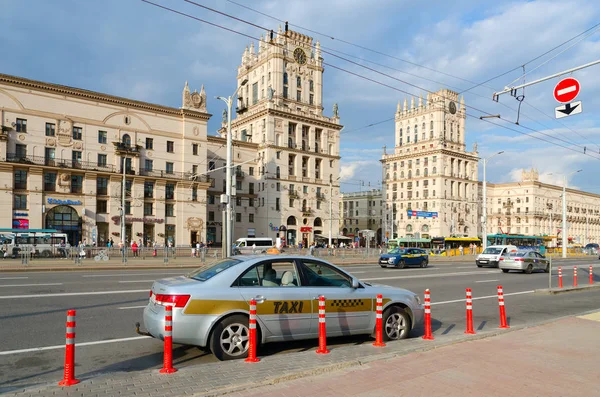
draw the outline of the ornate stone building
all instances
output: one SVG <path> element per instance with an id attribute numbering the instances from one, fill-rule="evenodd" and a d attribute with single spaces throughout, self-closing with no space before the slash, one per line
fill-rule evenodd
<path id="1" fill-rule="evenodd" d="M 359 237 L 360 231 L 365 230 L 371 230 L 375 232 L 374 241 L 380 243 L 379 237 L 382 233 L 382 225 L 384 203 L 380 189 L 373 189 L 367 191 L 344 193 L 341 195 L 340 208 L 340 213 L 343 221 L 340 225 L 340 234 L 352 238 Z"/>
<path id="2" fill-rule="evenodd" d="M 0 228 L 58 229 L 67 233 L 71 244 L 85 240 L 103 245 L 111 238 L 117 243 L 121 240 L 121 207 L 123 172 L 126 176 L 126 202 L 125 207 L 127 240 L 188 245 L 192 242 L 206 239 L 205 219 L 206 192 L 210 185 L 206 176 L 207 128 L 206 95 L 204 91 L 191 93 L 186 82 L 182 108 L 168 107 L 65 86 L 0 74 L 0 107 L 1 115 L 0 150 Z"/>
<path id="3" fill-rule="evenodd" d="M 232 133 L 234 141 L 234 164 L 236 168 L 235 222 L 234 239 L 253 235 L 285 238 L 286 244 L 311 243 L 317 235 L 328 235 L 330 224 L 335 235 L 339 229 L 339 218 L 330 215 L 330 200 L 336 212 L 339 205 L 339 149 L 341 128 L 337 105 L 334 105 L 332 118 L 323 115 L 323 66 L 319 42 L 314 43 L 312 38 L 293 31 L 282 31 L 281 26 L 273 38 L 261 38 L 256 49 L 253 42 L 244 52 L 237 73 L 238 86 L 248 80 L 239 92 L 236 118 L 232 122 Z M 226 157 L 224 140 L 210 138 L 209 149 L 220 164 Z M 217 200 L 209 201 L 208 211 L 219 215 L 214 227 L 215 234 L 220 235 L 220 206 Z M 215 193 L 221 194 L 225 175 L 224 169 L 208 174 L 215 178 Z M 224 113 L 221 137 L 226 138 L 226 113 Z"/>
<path id="4" fill-rule="evenodd" d="M 384 147 L 384 154 L 381 161 L 383 165 L 383 197 L 386 204 L 384 211 L 384 222 L 386 235 L 390 237 L 415 237 L 428 238 L 442 236 L 477 236 L 479 222 L 477 209 L 478 197 L 478 156 L 476 144 L 471 152 L 467 151 L 465 144 L 465 123 L 466 113 L 463 99 L 459 100 L 458 93 L 445 89 L 429 95 L 425 98 L 411 98 L 409 107 L 406 98 L 402 106 L 398 103 L 395 121 L 395 146 L 389 153 Z"/>

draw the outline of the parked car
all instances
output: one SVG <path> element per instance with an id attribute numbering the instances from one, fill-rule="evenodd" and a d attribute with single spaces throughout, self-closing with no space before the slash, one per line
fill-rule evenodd
<path id="1" fill-rule="evenodd" d="M 518 251 L 517 247 L 513 245 L 494 245 L 488 247 L 480 254 L 476 257 L 476 263 L 477 267 L 488 266 L 494 267 L 498 267 L 499 264 L 502 257 L 506 255 L 510 252 L 514 252 Z"/>
<path id="2" fill-rule="evenodd" d="M 511 252 L 507 255 L 501 258 L 499 267 L 504 273 L 508 273 L 511 270 L 517 270 L 529 274 L 536 270 L 542 270 L 545 272 L 549 272 L 550 268 L 550 260 L 538 252 L 534 251 L 529 250 L 523 251 Z"/>
<path id="3" fill-rule="evenodd" d="M 315 298 L 321 295 L 326 296 L 327 336 L 337 336 L 367 334 L 373 335 L 376 318 L 376 294 L 383 294 L 383 339 L 387 341 L 407 338 L 411 330 L 422 323 L 424 309 L 418 295 L 405 289 L 362 282 L 350 274 L 326 261 L 314 257 L 278 255 L 274 256 L 239 256 L 225 259 L 182 276 L 163 279 L 154 282 L 150 292 L 150 298 L 143 315 L 144 324 L 150 336 L 163 340 L 165 324 L 165 305 L 173 306 L 173 343 L 208 347 L 219 360 L 227 360 L 247 357 L 249 328 L 248 323 L 249 301 L 254 298 L 257 303 L 257 338 L 260 343 L 318 338 L 318 306 Z"/>
<path id="4" fill-rule="evenodd" d="M 599 244 L 595 243 L 589 243 L 584 247 L 583 252 L 588 255 L 597 255 L 599 252 Z"/>
<path id="5" fill-rule="evenodd" d="M 417 248 L 408 248 L 404 249 L 396 248 L 386 253 L 381 255 L 379 259 L 379 263 L 382 268 L 390 266 L 401 268 L 408 266 L 416 265 L 424 268 L 428 266 L 428 255 L 425 250 Z"/>

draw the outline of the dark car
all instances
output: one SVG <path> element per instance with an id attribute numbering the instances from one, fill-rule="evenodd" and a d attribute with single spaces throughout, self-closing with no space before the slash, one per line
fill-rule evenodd
<path id="1" fill-rule="evenodd" d="M 399 248 L 391 249 L 388 253 L 380 255 L 379 262 L 380 266 L 383 268 L 390 266 L 394 267 L 403 268 L 407 266 L 416 265 L 423 268 L 428 266 L 428 255 L 425 250 L 417 248 L 409 248 L 403 249 Z"/>

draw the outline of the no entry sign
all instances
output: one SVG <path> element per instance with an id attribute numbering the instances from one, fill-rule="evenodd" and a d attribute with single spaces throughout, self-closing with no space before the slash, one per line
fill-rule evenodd
<path id="1" fill-rule="evenodd" d="M 574 78 L 567 78 L 562 80 L 555 86 L 554 91 L 554 98 L 559 102 L 564 103 L 568 103 L 575 99 L 579 93 L 580 89 L 580 85 L 578 81 Z"/>

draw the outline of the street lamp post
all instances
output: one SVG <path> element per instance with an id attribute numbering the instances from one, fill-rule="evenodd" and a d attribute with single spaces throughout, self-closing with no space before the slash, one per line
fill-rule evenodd
<path id="1" fill-rule="evenodd" d="M 125 236 L 126 232 L 126 223 L 125 219 L 126 211 L 125 212 L 126 201 L 126 156 L 123 156 L 122 173 L 122 192 L 121 215 L 121 238 L 123 247 L 122 250 L 122 263 L 127 263 L 126 250 L 126 240 Z"/>
<path id="2" fill-rule="evenodd" d="M 487 247 L 487 191 L 486 170 L 487 162 L 492 158 L 497 155 L 504 153 L 504 151 L 500 151 L 488 157 L 483 159 L 483 216 L 482 247 L 484 251 Z"/>
<path id="3" fill-rule="evenodd" d="M 562 258 L 567 258 L 567 245 L 568 241 L 567 234 L 568 236 L 567 229 L 567 219 L 566 212 L 567 214 L 566 193 L 566 188 L 567 180 L 569 176 L 582 171 L 581 169 L 567 174 L 563 174 L 563 188 L 562 205 L 563 209 L 562 224 Z"/>
<path id="4" fill-rule="evenodd" d="M 225 252 L 228 257 L 232 255 L 233 230 L 232 229 L 233 222 L 232 211 L 232 201 L 231 197 L 232 185 L 232 153 L 233 151 L 232 146 L 231 120 L 232 104 L 233 100 L 240 90 L 248 81 L 248 79 L 244 79 L 234 93 L 230 96 L 226 98 L 220 96 L 216 98 L 225 102 L 227 106 L 227 134 L 226 157 L 226 206 L 224 219 L 227 221 L 222 225 L 226 230 L 226 241 L 222 242 L 227 245 Z"/>
<path id="5" fill-rule="evenodd" d="M 330 248 L 332 244 L 332 233 L 333 213 L 333 199 L 332 201 L 333 195 L 333 181 L 330 181 L 330 200 L 329 211 L 330 215 L 329 224 L 329 235 L 328 242 Z M 342 177 L 338 177 L 335 181 L 335 183 L 336 182 Z"/>

